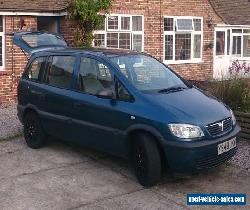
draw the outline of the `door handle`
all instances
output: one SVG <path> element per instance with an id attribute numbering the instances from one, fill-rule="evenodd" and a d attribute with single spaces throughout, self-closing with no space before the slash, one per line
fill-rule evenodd
<path id="1" fill-rule="evenodd" d="M 30 93 L 37 96 L 42 99 L 44 99 L 45 98 L 45 94 L 42 92 L 34 90 L 30 90 Z"/>
<path id="2" fill-rule="evenodd" d="M 31 93 L 35 95 L 42 95 L 43 93 L 39 91 L 34 90 L 30 90 L 30 94 Z"/>

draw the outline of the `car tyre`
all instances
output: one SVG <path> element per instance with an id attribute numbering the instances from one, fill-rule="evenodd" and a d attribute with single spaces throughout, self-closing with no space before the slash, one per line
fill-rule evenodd
<path id="1" fill-rule="evenodd" d="M 162 168 L 160 155 L 155 139 L 150 136 L 150 135 L 145 134 L 141 134 L 136 136 L 133 148 L 132 156 L 132 160 L 135 171 L 135 173 L 140 184 L 146 187 L 151 187 L 155 185 L 160 181 L 161 177 Z"/>
<path id="2" fill-rule="evenodd" d="M 42 147 L 46 144 L 47 140 L 47 136 L 45 132 L 44 131 L 39 118 L 37 114 L 33 112 L 29 112 L 25 115 L 24 120 L 24 136 L 27 144 L 30 148 L 34 149 L 38 149 Z"/>

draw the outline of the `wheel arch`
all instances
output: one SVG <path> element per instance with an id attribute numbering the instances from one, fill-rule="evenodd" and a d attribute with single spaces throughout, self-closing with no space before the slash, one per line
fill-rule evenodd
<path id="1" fill-rule="evenodd" d="M 33 105 L 27 105 L 24 109 L 22 119 L 23 122 L 25 115 L 26 117 L 27 113 L 33 112 L 38 115 L 38 111 L 37 107 L 36 107 Z"/>
<path id="2" fill-rule="evenodd" d="M 134 142 L 137 135 L 144 134 L 148 135 L 152 137 L 156 143 L 157 146 L 160 153 L 161 159 L 163 166 L 167 166 L 168 165 L 167 162 L 165 152 L 163 148 L 163 144 L 164 138 L 158 130 L 151 126 L 145 125 L 139 124 L 141 125 L 135 125 L 129 128 L 126 133 L 127 144 L 127 148 L 128 154 L 127 152 L 128 157 L 131 157 L 131 153 Z"/>

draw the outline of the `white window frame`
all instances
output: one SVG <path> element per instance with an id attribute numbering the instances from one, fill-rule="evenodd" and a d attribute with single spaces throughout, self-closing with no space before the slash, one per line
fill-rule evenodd
<path id="1" fill-rule="evenodd" d="M 245 28 L 231 28 L 230 31 L 231 35 L 230 46 L 232 48 L 230 54 L 231 52 L 232 58 L 237 59 L 237 58 L 248 59 L 250 58 L 250 56 L 244 56 L 244 36 L 250 36 L 250 33 L 244 33 L 244 29 L 247 29 Z M 240 56 L 234 55 L 233 52 L 233 37 L 241 37 L 241 52 Z M 239 29 L 242 30 L 242 33 L 235 33 L 231 32 L 235 29 Z M 249 27 L 248 29 L 250 29 Z M 227 33 L 226 34 L 227 36 Z"/>
<path id="2" fill-rule="evenodd" d="M 105 38 L 105 44 L 103 47 L 107 48 L 107 34 L 110 33 L 118 33 L 118 48 L 115 49 L 119 49 L 119 34 L 124 33 L 130 33 L 130 48 L 132 51 L 133 47 L 133 35 L 142 35 L 142 53 L 144 50 L 144 17 L 143 15 L 131 14 L 110 14 L 106 16 L 105 21 L 105 30 L 98 30 L 94 31 L 93 35 L 100 34 L 104 34 Z M 133 31 L 132 24 L 133 24 L 132 17 L 135 17 L 133 16 L 138 16 L 142 17 L 142 30 L 140 31 Z M 114 29 L 108 29 L 108 17 L 110 17 L 111 16 L 118 16 L 118 30 Z M 121 18 L 123 17 L 130 17 L 130 29 L 128 30 L 121 29 Z M 94 40 L 92 45 L 94 46 Z"/>
<path id="3" fill-rule="evenodd" d="M 105 20 L 105 30 L 111 32 L 115 31 L 120 30 L 121 20 L 121 18 L 117 15 L 110 15 L 106 17 Z M 110 17 L 114 17 L 112 16 L 118 17 L 118 29 L 109 29 L 108 26 L 108 18 Z"/>
<path id="4" fill-rule="evenodd" d="M 244 41 L 244 36 L 250 36 L 250 33 L 244 33 L 244 29 L 249 30 L 250 30 L 250 25 L 249 27 L 243 26 L 245 27 L 236 27 L 230 26 L 228 27 L 218 27 L 215 29 L 214 36 L 215 41 L 214 54 L 215 58 L 219 58 L 223 56 L 227 56 L 235 60 L 240 59 L 244 60 L 245 59 L 250 59 L 250 56 L 243 56 L 244 50 L 244 45 L 243 47 Z M 218 31 L 225 32 L 225 50 L 224 55 L 216 55 L 216 32 Z M 237 36 L 241 37 L 241 55 L 239 56 L 233 54 L 233 37 L 237 37 Z M 230 30 L 230 41 L 229 50 L 229 54 L 227 54 L 228 48 L 227 41 L 228 43 L 228 30 Z M 235 29 L 239 29 L 242 30 L 242 33 L 235 33 L 231 32 Z"/>
<path id="5" fill-rule="evenodd" d="M 192 30 L 179 30 L 177 22 L 178 22 L 178 19 L 181 20 L 189 20 L 194 19 L 195 18 L 189 18 L 185 16 L 186 17 L 181 18 L 174 18 L 174 27 L 176 24 L 176 31 L 177 33 L 186 32 L 190 32 L 194 31 L 194 24 L 193 20 L 192 21 Z"/>
<path id="6" fill-rule="evenodd" d="M 3 32 L 0 32 L 0 36 L 2 37 L 2 66 L 0 66 L 0 71 L 6 70 L 5 69 L 5 16 L 2 15 Z"/>
<path id="7" fill-rule="evenodd" d="M 120 15 L 122 16 L 118 16 L 118 27 L 120 31 L 124 32 L 128 32 L 132 31 L 132 16 L 128 15 Z M 122 29 L 121 21 L 122 23 L 121 19 L 122 21 L 122 17 L 129 17 L 130 19 L 129 29 L 128 30 L 124 29 Z"/>
<path id="8" fill-rule="evenodd" d="M 164 16 L 164 20 L 166 18 L 172 18 L 174 26 L 173 27 L 173 31 L 165 31 L 164 29 L 163 46 L 163 62 L 167 64 L 178 64 L 195 63 L 199 63 L 203 62 L 203 21 L 203 17 L 189 16 Z M 176 55 L 175 54 L 175 35 L 178 34 L 186 34 L 189 33 L 191 34 L 191 59 L 187 60 L 175 60 Z M 177 31 L 175 30 L 175 26 L 177 19 L 200 19 L 201 21 L 201 31 L 195 31 L 194 26 L 194 21 L 193 24 L 193 29 L 192 31 L 188 30 Z M 173 37 L 173 59 L 171 60 L 166 60 L 165 57 L 165 36 L 167 35 L 172 35 Z M 201 57 L 199 58 L 194 58 L 194 51 L 193 53 L 194 47 L 194 36 L 197 35 L 201 35 Z"/>

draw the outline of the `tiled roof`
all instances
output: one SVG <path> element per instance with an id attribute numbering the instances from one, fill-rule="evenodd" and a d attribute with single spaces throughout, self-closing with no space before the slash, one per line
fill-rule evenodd
<path id="1" fill-rule="evenodd" d="M 212 6 L 217 13 L 225 22 L 225 23 L 233 25 L 250 25 L 250 0 L 210 0 Z"/>
<path id="2" fill-rule="evenodd" d="M 0 11 L 23 12 L 58 12 L 62 11 L 66 9 L 68 5 L 70 0 L 0 0 Z"/>

